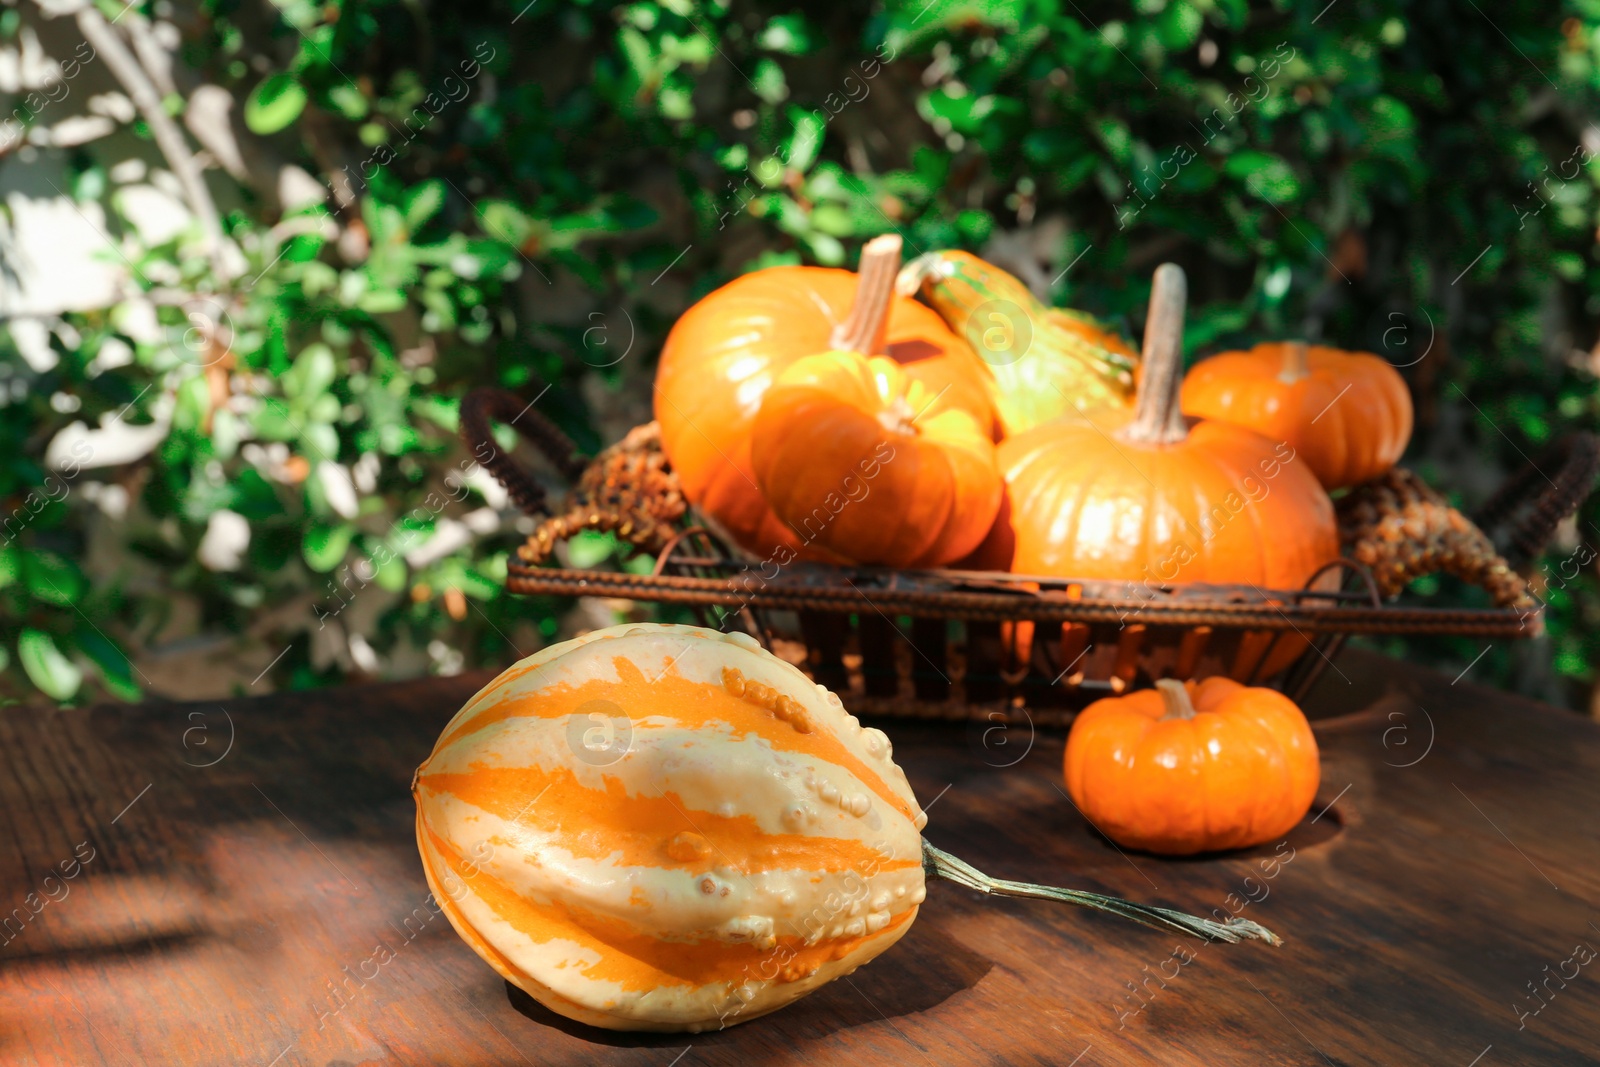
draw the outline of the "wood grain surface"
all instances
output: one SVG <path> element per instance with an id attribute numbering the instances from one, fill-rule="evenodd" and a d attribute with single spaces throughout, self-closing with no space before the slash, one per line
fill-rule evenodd
<path id="1" fill-rule="evenodd" d="M 484 676 L 195 705 L 6 710 L 0 723 L 0 967 L 0 1063 L 37 1065 L 517 1065 L 884 1064 L 1435 1065 L 1461 1067 L 1600 1063 L 1600 947 L 1600 728 L 1578 716 L 1350 651 L 1313 695 L 1323 753 L 1323 788 L 1311 815 L 1285 841 L 1240 854 L 1176 861 L 1120 852 L 1089 828 L 1061 791 L 1061 733 L 891 721 L 897 756 L 930 813 L 929 839 L 995 875 L 1092 889 L 1200 912 L 1239 910 L 1283 935 L 1284 947 L 1199 945 L 1119 921 L 1039 902 L 993 900 L 937 883 L 909 935 L 877 961 L 779 1013 L 711 1035 L 616 1035 L 563 1021 L 506 986 L 431 909 L 414 841 L 409 779 L 444 724 Z"/>

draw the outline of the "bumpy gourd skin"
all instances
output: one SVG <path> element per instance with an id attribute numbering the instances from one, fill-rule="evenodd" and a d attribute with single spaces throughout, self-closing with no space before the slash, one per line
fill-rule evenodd
<path id="1" fill-rule="evenodd" d="M 783 1006 L 877 956 L 907 931 L 925 895 L 919 830 L 926 821 L 882 731 L 862 727 L 831 694 L 745 636 L 683 626 L 635 625 L 608 628 L 542 651 L 507 670 L 456 714 L 416 777 L 418 840 L 429 884 L 458 933 L 501 975 L 559 1014 L 597 1026 L 624 1030 L 701 1031 L 745 1021 Z"/>

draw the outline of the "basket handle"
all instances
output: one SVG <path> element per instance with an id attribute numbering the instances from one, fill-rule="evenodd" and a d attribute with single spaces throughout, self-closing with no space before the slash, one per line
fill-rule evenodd
<path id="1" fill-rule="evenodd" d="M 1560 438 L 1536 458 L 1511 475 L 1471 518 L 1495 543 L 1505 545 L 1504 553 L 1513 564 L 1524 563 L 1536 556 L 1549 541 L 1559 523 L 1576 512 L 1589 495 L 1600 470 L 1600 439 L 1589 432 L 1576 432 Z"/>
<path id="2" fill-rule="evenodd" d="M 482 387 L 471 390 L 463 399 L 460 406 L 459 434 L 478 462 L 507 490 L 510 497 L 522 511 L 533 517 L 545 511 L 546 492 L 528 471 L 499 448 L 490 431 L 490 419 L 508 424 L 547 458 L 569 484 L 575 484 L 585 469 L 586 461 L 574 442 L 548 418 L 510 392 L 495 387 Z"/>

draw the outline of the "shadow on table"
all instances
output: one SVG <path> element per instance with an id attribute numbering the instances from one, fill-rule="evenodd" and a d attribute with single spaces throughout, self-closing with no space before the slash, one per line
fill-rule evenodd
<path id="1" fill-rule="evenodd" d="M 894 1028 L 894 1019 L 932 1009 L 953 996 L 975 986 L 994 967 L 993 961 L 972 951 L 930 926 L 914 927 L 900 941 L 867 966 L 827 984 L 795 1003 L 754 1020 L 762 1029 L 765 1043 L 811 1041 L 857 1026 L 886 1022 Z M 741 1025 L 695 1034 L 605 1030 L 574 1021 L 547 1009 L 522 990 L 507 982 L 505 986 L 509 1004 L 524 1017 L 588 1043 L 617 1047 L 678 1048 L 690 1041 L 698 1045 L 740 1041 L 747 1028 Z M 917 983 L 903 981 L 904 972 L 918 975 Z"/>

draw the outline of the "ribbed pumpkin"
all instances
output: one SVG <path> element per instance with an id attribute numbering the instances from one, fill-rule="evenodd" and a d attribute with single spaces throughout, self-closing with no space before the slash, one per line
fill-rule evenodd
<path id="1" fill-rule="evenodd" d="M 1213 677 L 1196 684 L 1162 678 L 1154 688 L 1096 701 L 1075 718 L 1065 753 L 1065 780 L 1073 800 L 1093 827 L 1124 846 L 1168 855 L 1247 847 L 1282 837 L 1307 813 L 1320 781 L 1317 743 L 1303 714 L 1288 698 L 1269 688 L 1248 688 L 1226 678 Z"/>
<path id="2" fill-rule="evenodd" d="M 1248 351 L 1224 352 L 1201 361 L 1189 372 L 1183 384 L 1181 402 L 1185 414 L 1235 423 L 1254 430 L 1275 441 L 1287 441 L 1329 490 L 1363 483 L 1389 470 L 1403 454 L 1413 429 L 1413 406 L 1405 380 L 1388 362 L 1371 353 L 1353 352 L 1295 342 L 1260 343 Z"/>
<path id="3" fill-rule="evenodd" d="M 541 651 L 504 673 L 456 715 L 415 777 L 419 844 L 430 886 L 458 933 L 505 978 L 557 1013 L 614 1029 L 704 1029 L 765 1014 L 872 959 L 904 934 L 925 895 L 919 832 L 925 820 L 881 730 L 863 727 L 829 694 L 746 636 L 696 628 L 642 625 L 610 628 Z"/>
<path id="4" fill-rule="evenodd" d="M 756 479 L 774 512 L 807 544 L 819 546 L 834 557 L 851 562 L 906 567 L 939 567 L 970 553 L 990 529 L 1000 503 L 1002 486 L 989 431 L 955 403 L 953 387 L 935 392 L 887 359 L 842 350 L 804 358 L 785 370 L 767 392 L 754 428 L 752 459 Z"/>
<path id="5" fill-rule="evenodd" d="M 1182 319 L 1186 285 L 1181 268 L 1167 263 L 1156 272 L 1136 410 L 1112 409 L 1068 415 L 1002 442 L 997 453 L 1009 500 L 977 557 L 993 568 L 1005 563 L 1016 573 L 1165 584 L 1204 582 L 1294 590 L 1340 553 L 1331 501 L 1307 466 L 1290 447 L 1238 426 L 1207 419 L 1189 427 L 1178 410 Z"/>
<path id="6" fill-rule="evenodd" d="M 693 627 L 644 624 L 607 628 L 543 650 L 500 674 L 453 718 L 413 780 L 418 843 L 429 889 L 457 932 L 497 972 L 551 1010 L 584 1023 L 619 1030 L 702 1031 L 742 1022 L 775 1010 L 871 960 L 907 932 L 925 896 L 925 871 L 986 893 L 1054 900 L 1116 914 L 1168 931 L 1222 941 L 1276 938 L 1257 924 L 1234 918 L 1225 924 L 1090 893 L 992 879 L 919 838 L 924 816 L 881 730 L 862 727 L 835 696 L 746 636 Z"/>
<path id="7" fill-rule="evenodd" d="M 746 549 L 764 554 L 779 544 L 797 548 L 796 538 L 769 510 L 750 468 L 750 433 L 764 394 L 776 377 L 796 359 L 849 345 L 869 317 L 883 324 L 862 350 L 889 356 L 939 391 L 949 384 L 956 403 L 968 408 L 981 424 L 993 424 L 993 408 L 984 390 L 982 363 L 930 308 L 893 292 L 901 240 L 896 235 L 883 235 L 864 249 L 861 274 L 830 268 L 788 266 L 768 268 L 748 274 L 711 293 L 686 311 L 671 330 L 662 352 L 655 381 L 654 406 L 665 451 L 688 499 Z"/>
<path id="8" fill-rule="evenodd" d="M 1084 313 L 1046 307 L 1017 278 L 968 252 L 944 249 L 919 256 L 901 271 L 898 287 L 903 294 L 920 292 L 954 331 L 966 339 L 985 366 L 987 385 L 1005 435 L 1013 435 L 1074 410 L 1127 405 L 1133 393 L 1134 353 L 1116 333 Z"/>

